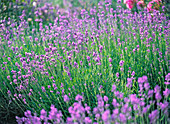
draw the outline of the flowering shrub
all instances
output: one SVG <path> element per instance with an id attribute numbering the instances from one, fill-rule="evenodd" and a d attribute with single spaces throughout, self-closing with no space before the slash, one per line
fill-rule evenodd
<path id="1" fill-rule="evenodd" d="M 160 91 L 160 87 L 158 85 L 153 89 L 155 90 L 151 90 L 146 76 L 144 76 L 140 78 L 139 77 L 138 81 L 140 88 L 138 97 L 136 94 L 129 94 L 126 98 L 123 93 L 116 90 L 117 89 L 115 85 L 111 86 L 114 87 L 111 92 L 114 94 L 114 98 L 112 100 L 111 98 L 112 104 L 108 104 L 109 98 L 106 96 L 102 97 L 101 95 L 97 95 L 97 105 L 96 107 L 92 109 L 85 103 L 84 105 L 82 104 L 83 96 L 82 96 L 78 94 L 75 99 L 77 102 L 73 103 L 73 105 L 68 108 L 69 113 L 71 117 L 67 117 L 66 122 L 67 124 L 71 124 L 82 123 L 89 124 L 93 123 L 95 124 L 102 123 L 106 124 L 117 123 L 146 123 L 150 122 L 151 123 L 155 123 L 160 122 L 159 117 L 160 119 L 160 113 L 165 117 L 163 122 L 166 122 L 166 119 L 168 119 L 168 108 L 169 104 L 166 100 L 170 93 L 170 89 L 165 89 L 167 90 L 163 91 L 163 95 L 166 99 L 161 102 L 162 96 Z M 27 117 L 21 117 L 23 118 L 16 117 L 18 124 L 27 123 L 33 123 L 41 124 L 41 122 L 45 122 L 43 123 L 46 124 L 50 122 L 57 124 L 65 123 L 61 110 L 57 110 L 54 105 L 51 105 L 50 109 L 51 109 L 49 113 L 47 115 L 47 112 L 43 109 L 41 110 L 39 118 L 36 113 L 32 115 L 30 110 L 25 111 L 25 116 Z M 114 108 L 111 113 L 109 107 L 112 107 L 111 106 Z M 155 104 L 157 105 L 157 109 L 153 109 Z M 152 100 L 155 95 L 156 99 L 156 100 L 152 101 Z M 67 95 L 65 95 L 63 99 L 66 97 L 69 99 Z M 133 113 L 134 115 L 136 117 L 133 117 Z M 169 74 L 166 76 L 170 75 L 170 72 Z"/>
<path id="2" fill-rule="evenodd" d="M 154 0 L 150 2 L 149 2 L 147 6 L 147 10 L 149 11 L 153 11 L 153 9 L 158 10 L 159 10 L 161 2 L 161 0 Z"/>
<path id="3" fill-rule="evenodd" d="M 24 118 L 17 117 L 18 123 L 24 122 L 25 123 L 54 123 L 117 123 L 141 123 L 155 123 L 160 121 L 160 123 L 168 123 L 167 111 L 169 100 L 169 84 L 170 80 L 169 67 L 169 31 L 170 23 L 165 14 L 155 10 L 151 14 L 145 9 L 141 12 L 133 14 L 130 10 L 123 9 L 120 5 L 120 1 L 118 1 L 116 11 L 111 7 L 112 3 L 110 0 L 103 2 L 99 2 L 97 7 L 91 8 L 89 12 L 83 8 L 79 14 L 77 10 L 73 13 L 69 11 L 64 15 L 57 10 L 58 16 L 54 18 L 54 22 L 47 25 L 43 25 L 43 19 L 38 18 L 41 14 L 36 10 L 34 23 L 30 20 L 26 19 L 26 11 L 23 11 L 17 23 L 13 18 L 8 18 L 8 26 L 5 25 L 6 21 L 4 18 L 0 27 L 0 75 L 0 91 L 3 95 L 18 106 L 23 113 L 26 110 Z M 46 8 L 39 11 L 43 13 L 50 5 Z M 30 113 L 36 113 L 34 116 Z"/>
<path id="4" fill-rule="evenodd" d="M 125 5 L 126 3 L 127 8 L 132 9 L 136 1 L 134 0 L 124 0 Z"/>
<path id="5" fill-rule="evenodd" d="M 161 0 L 154 0 L 150 1 L 147 5 L 144 0 L 139 0 L 141 1 L 135 0 L 124 0 L 124 4 L 126 4 L 127 8 L 131 10 L 135 5 L 135 2 L 139 9 L 140 8 L 144 8 L 146 5 L 147 10 L 150 12 L 154 11 L 153 10 L 153 9 L 158 10 L 159 10 L 160 6 L 161 6 L 162 2 Z"/>

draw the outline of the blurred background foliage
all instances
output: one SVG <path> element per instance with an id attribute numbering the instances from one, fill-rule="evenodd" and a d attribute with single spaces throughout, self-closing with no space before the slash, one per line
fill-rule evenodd
<path id="1" fill-rule="evenodd" d="M 6 18 L 6 21 L 9 17 L 14 19 L 14 21 L 17 21 L 22 13 L 23 10 L 25 10 L 26 16 L 26 18 L 30 18 L 34 21 L 36 19 L 35 14 L 36 10 L 37 11 L 42 13 L 41 17 L 37 17 L 40 18 L 43 20 L 43 23 L 52 23 L 53 21 L 56 17 L 58 13 L 57 13 L 59 10 L 61 15 L 69 10 L 73 12 L 76 11 L 81 11 L 81 9 L 85 9 L 89 12 L 91 7 L 97 6 L 99 1 L 105 2 L 105 0 L 0 0 L 0 24 L 4 17 Z M 163 4 L 166 8 L 166 13 L 170 18 L 170 1 L 168 0 L 162 0 Z M 115 9 L 116 9 L 117 4 L 117 0 L 112 0 L 112 8 Z M 126 6 L 123 2 L 123 0 L 121 0 L 121 6 L 124 8 L 126 8 Z M 146 4 L 147 3 L 152 0 L 145 0 Z M 136 11 L 136 9 L 131 10 L 134 11 Z"/>

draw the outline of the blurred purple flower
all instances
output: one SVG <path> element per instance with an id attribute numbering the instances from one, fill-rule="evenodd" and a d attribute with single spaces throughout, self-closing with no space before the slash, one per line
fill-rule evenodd
<path id="1" fill-rule="evenodd" d="M 82 96 L 78 94 L 75 99 L 76 101 L 80 101 L 83 100 L 83 96 Z"/>
<path id="2" fill-rule="evenodd" d="M 45 120 L 47 116 L 47 113 L 43 108 L 40 113 L 40 118 L 43 120 Z"/>
<path id="3" fill-rule="evenodd" d="M 102 115 L 102 120 L 105 122 L 103 123 L 107 123 L 109 121 L 110 111 L 111 110 L 106 110 Z"/>
<path id="4" fill-rule="evenodd" d="M 106 101 L 108 101 L 108 97 L 106 96 L 104 96 L 104 101 L 108 102 Z"/>
<path id="5" fill-rule="evenodd" d="M 119 63 L 120 66 L 123 66 L 124 62 L 122 59 Z"/>
<path id="6" fill-rule="evenodd" d="M 69 101 L 69 97 L 66 95 L 64 95 L 64 101 L 67 102 Z"/>
<path id="7" fill-rule="evenodd" d="M 163 95 L 166 97 L 168 97 L 170 93 L 170 89 L 166 88 L 164 92 L 163 90 Z"/>

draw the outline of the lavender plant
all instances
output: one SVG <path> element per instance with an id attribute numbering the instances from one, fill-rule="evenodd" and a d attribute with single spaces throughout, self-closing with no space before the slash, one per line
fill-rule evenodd
<path id="1" fill-rule="evenodd" d="M 25 117 L 21 118 L 17 117 L 18 123 L 107 123 L 168 123 L 168 105 L 170 100 L 169 93 L 170 93 L 169 86 L 170 79 L 169 66 L 170 57 L 168 53 L 169 49 L 169 30 L 170 22 L 163 13 L 155 10 L 153 13 L 148 13 L 147 10 L 137 13 L 131 13 L 131 11 L 121 8 L 119 0 L 115 11 L 111 6 L 112 4 L 110 0 L 106 0 L 105 3 L 99 2 L 97 7 L 90 8 L 90 13 L 84 9 L 81 10 L 81 13 L 68 11 L 66 15 L 61 15 L 58 10 L 58 16 L 54 19 L 54 23 L 50 23 L 44 26 L 42 20 L 38 18 L 42 14 L 37 11 L 35 20 L 31 21 L 25 20 L 25 11 L 23 11 L 19 21 L 19 26 L 12 18 L 8 18 L 9 26 L 5 26 L 5 18 L 0 26 L 0 54 L 1 58 L 0 79 L 0 92 L 7 98 L 16 104 L 24 112 L 26 108 Z M 37 113 L 33 116 L 31 113 Z"/>
<path id="2" fill-rule="evenodd" d="M 86 104 L 82 104 L 83 100 L 83 96 L 82 96 L 78 94 L 75 99 L 77 101 L 73 105 L 68 108 L 69 114 L 70 112 L 70 117 L 67 117 L 66 123 L 70 124 L 77 123 L 83 123 L 87 124 L 96 123 L 94 124 L 103 123 L 105 124 L 118 123 L 168 123 L 167 118 L 168 120 L 168 104 L 169 104 L 165 99 L 164 103 L 160 102 L 162 96 L 156 94 L 160 94 L 160 88 L 158 85 L 152 90 L 148 87 L 150 87 L 146 76 L 144 76 L 140 78 L 142 78 L 142 82 L 139 81 L 141 85 L 140 88 L 142 89 L 138 92 L 141 94 L 138 98 L 136 94 L 130 94 L 126 97 L 123 96 L 124 93 L 120 92 L 115 89 L 117 89 L 115 85 L 112 86 L 112 93 L 114 94 L 114 98 L 112 100 L 112 105 L 108 103 L 109 99 L 107 96 L 101 97 L 101 95 L 97 95 L 97 105 L 92 111 L 90 107 Z M 36 114 L 32 115 L 31 111 L 27 110 L 25 113 L 25 117 L 22 118 L 16 117 L 19 124 L 22 124 L 23 122 L 28 123 L 41 123 L 43 120 L 45 124 L 46 123 L 50 122 L 49 121 L 57 124 L 64 123 L 62 112 L 57 110 L 54 105 L 51 105 L 51 109 L 47 116 L 47 114 L 46 110 L 42 109 L 39 118 Z M 165 98 L 170 94 L 170 90 L 166 89 L 164 92 Z M 148 100 L 154 96 L 154 95 L 154 93 L 156 97 L 156 101 L 150 101 Z M 64 96 L 64 97 L 66 104 L 69 100 L 68 96 Z M 109 108 L 110 106 L 114 106 L 114 108 L 111 113 Z M 157 104 L 157 108 L 154 110 L 152 110 L 155 103 Z M 159 119 L 161 115 L 165 115 L 163 119 Z"/>

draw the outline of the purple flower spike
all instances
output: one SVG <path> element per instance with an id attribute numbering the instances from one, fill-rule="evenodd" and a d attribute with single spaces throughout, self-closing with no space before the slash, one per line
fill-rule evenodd
<path id="1" fill-rule="evenodd" d="M 84 121 L 85 123 L 86 124 L 91 124 L 92 123 L 92 119 L 91 121 L 90 117 L 85 117 Z"/>
<path id="2" fill-rule="evenodd" d="M 24 114 L 26 117 L 31 118 L 32 117 L 31 112 L 30 110 L 27 110 Z"/>
<path id="3" fill-rule="evenodd" d="M 64 95 L 64 101 L 67 102 L 69 101 L 69 97 L 66 95 Z"/>
<path id="4" fill-rule="evenodd" d="M 109 58 L 109 62 L 112 62 L 112 58 Z"/>
<path id="5" fill-rule="evenodd" d="M 113 84 L 112 87 L 112 92 L 116 91 L 116 85 Z"/>
<path id="6" fill-rule="evenodd" d="M 170 73 L 169 73 L 165 76 L 165 79 L 168 83 L 170 80 Z"/>
<path id="7" fill-rule="evenodd" d="M 156 85 L 154 89 L 154 93 L 160 92 L 160 86 Z"/>
<path id="8" fill-rule="evenodd" d="M 122 59 L 119 63 L 120 66 L 123 66 L 124 62 Z"/>
<path id="9" fill-rule="evenodd" d="M 102 115 L 102 119 L 104 122 L 105 123 L 109 124 L 108 123 L 110 114 L 110 110 L 106 110 Z"/>
<path id="10" fill-rule="evenodd" d="M 106 101 L 108 101 L 108 97 L 106 96 L 104 96 L 104 101 L 108 102 Z"/>
<path id="11" fill-rule="evenodd" d="M 10 76 L 7 76 L 7 79 L 10 80 Z"/>
<path id="12" fill-rule="evenodd" d="M 46 120 L 45 119 L 47 115 L 47 113 L 43 108 L 40 113 L 41 114 L 40 117 L 42 120 Z"/>
<path id="13" fill-rule="evenodd" d="M 138 79 L 138 83 L 143 84 L 145 82 L 147 82 L 147 76 L 142 76 L 144 77 L 139 77 Z"/>
<path id="14" fill-rule="evenodd" d="M 82 101 L 83 98 L 84 97 L 78 94 L 75 99 L 77 101 Z"/>
<path id="15" fill-rule="evenodd" d="M 158 118 L 158 114 L 159 114 L 158 110 L 156 110 L 152 111 L 149 115 L 149 116 L 151 123 L 154 123 Z"/>
<path id="16" fill-rule="evenodd" d="M 127 120 L 125 115 L 121 113 L 119 114 L 120 120 L 121 122 L 126 123 Z"/>
<path id="17" fill-rule="evenodd" d="M 136 96 L 136 94 L 131 94 L 130 97 L 131 103 L 134 104 L 138 104 L 139 102 L 139 100 Z"/>
<path id="18" fill-rule="evenodd" d="M 45 87 L 42 86 L 41 88 L 43 92 L 46 92 Z"/>
<path id="19" fill-rule="evenodd" d="M 162 98 L 161 94 L 158 92 L 155 94 L 155 98 L 158 100 L 161 100 Z"/>
<path id="20" fill-rule="evenodd" d="M 166 97 L 168 97 L 170 93 L 170 89 L 166 88 L 164 92 L 163 90 L 163 95 Z"/>
<path id="21" fill-rule="evenodd" d="M 164 110 L 169 108 L 168 107 L 169 103 L 166 101 L 164 103 L 160 103 L 160 107 L 162 111 L 166 111 Z"/>
<path id="22" fill-rule="evenodd" d="M 134 76 L 135 74 L 134 70 L 131 75 Z"/>
<path id="23" fill-rule="evenodd" d="M 88 55 L 87 57 L 87 61 L 90 61 L 90 57 Z"/>
<path id="24" fill-rule="evenodd" d="M 119 77 L 119 73 L 117 71 L 116 76 L 118 79 Z"/>
<path id="25" fill-rule="evenodd" d="M 144 86 L 145 89 L 148 90 L 149 90 L 150 86 L 149 83 L 145 83 Z"/>

